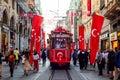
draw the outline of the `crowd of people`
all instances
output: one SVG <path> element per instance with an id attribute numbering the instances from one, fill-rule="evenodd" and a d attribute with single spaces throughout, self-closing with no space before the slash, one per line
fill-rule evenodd
<path id="1" fill-rule="evenodd" d="M 97 67 L 100 77 L 101 76 L 103 75 L 103 71 L 109 76 L 110 80 L 120 80 L 120 49 L 119 51 L 116 47 L 115 50 L 108 50 L 110 51 L 106 50 L 108 51 L 105 50 L 101 51 L 103 50 L 99 50 L 96 54 L 96 62 L 93 64 L 92 65 L 89 61 L 90 58 L 89 57 L 90 52 L 86 50 L 79 50 L 81 49 L 77 50 L 74 50 L 72 57 L 73 57 L 73 64 L 76 66 L 77 61 L 79 61 L 80 70 L 87 69 L 87 67 L 88 63 L 93 66 L 93 68 L 97 69 L 95 68 Z"/>
<path id="2" fill-rule="evenodd" d="M 21 51 L 19 51 L 17 47 L 16 49 L 10 48 L 8 55 L 5 55 L 5 54 L 1 52 L 0 55 L 0 77 L 2 77 L 2 64 L 3 60 L 2 57 L 5 57 L 6 64 L 8 64 L 10 71 L 10 76 L 13 77 L 14 70 L 18 68 L 19 65 L 22 65 L 23 71 L 25 76 L 28 76 L 28 73 L 29 71 L 38 72 L 39 68 L 39 59 L 40 61 L 42 57 L 43 66 L 45 66 L 47 54 L 46 51 L 46 49 L 42 49 L 41 51 L 41 55 L 39 55 L 35 49 L 33 52 L 33 62 L 34 63 L 30 64 L 30 53 L 28 49 Z"/>
<path id="3" fill-rule="evenodd" d="M 46 62 L 47 55 L 47 51 L 46 49 L 42 49 L 41 51 L 41 55 L 39 55 L 35 49 L 33 52 L 33 64 L 30 64 L 29 61 L 30 57 L 30 53 L 29 50 L 26 49 L 25 51 L 19 51 L 17 47 L 15 50 L 11 49 L 10 48 L 9 53 L 6 57 L 5 60 L 6 62 L 9 66 L 10 72 L 10 76 L 13 77 L 14 69 L 17 69 L 19 64 L 22 64 L 23 72 L 24 72 L 23 74 L 27 76 L 28 76 L 28 72 L 32 70 L 35 72 L 37 72 L 39 69 L 39 62 L 40 58 L 42 61 L 42 65 L 45 66 Z M 96 62 L 93 64 L 89 64 L 92 65 L 96 70 L 96 66 L 99 72 L 100 77 L 101 76 L 103 75 L 103 71 L 107 73 L 105 74 L 108 74 L 110 79 L 113 80 L 120 80 L 120 50 L 117 49 L 119 48 L 115 48 L 115 50 L 108 50 L 110 51 L 102 50 L 104 51 L 100 50 L 96 53 Z M 89 57 L 90 51 L 84 50 L 77 49 L 79 50 L 74 50 L 72 57 L 73 57 L 73 63 L 76 67 L 77 63 L 78 60 L 79 62 L 80 70 L 84 70 L 83 69 L 87 70 L 88 68 L 88 64 L 90 63 L 89 61 Z M 0 78 L 2 75 L 2 57 L 5 55 L 2 53 L 0 53 Z"/>

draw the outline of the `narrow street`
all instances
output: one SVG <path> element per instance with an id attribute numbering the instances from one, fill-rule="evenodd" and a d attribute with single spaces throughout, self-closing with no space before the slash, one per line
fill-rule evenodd
<path id="1" fill-rule="evenodd" d="M 0 80 L 119 80 L 120 78 L 120 0 L 0 0 Z M 57 66 L 68 67 L 68 69 L 52 69 Z M 18 67 L 14 69 L 14 65 L 16 67 L 18 64 Z M 44 65 L 45 60 L 47 65 Z M 76 63 L 77 60 L 80 63 Z M 90 64 L 87 66 L 88 62 Z M 21 60 L 21 63 L 18 62 Z M 95 68 L 93 68 L 93 64 L 94 66 Z M 96 67 L 95 66 L 96 63 Z"/>
<path id="2" fill-rule="evenodd" d="M 3 69 L 2 78 L 0 80 L 49 80 L 49 78 L 52 72 L 52 70 L 49 66 L 49 62 L 47 59 L 46 66 L 43 67 L 41 62 L 39 62 L 39 71 L 37 72 L 29 71 L 29 72 L 28 76 L 24 76 L 24 71 L 23 73 L 22 65 L 20 64 L 17 69 L 14 70 L 14 76 L 12 77 L 10 77 L 9 68 L 7 64 L 5 63 L 3 63 Z M 97 68 L 95 69 L 91 68 L 91 66 L 89 66 L 87 70 L 80 70 L 78 64 L 77 65 L 77 66 L 72 65 L 72 62 L 69 70 L 68 70 L 71 76 L 72 80 L 109 80 L 109 79 L 106 75 L 105 77 L 105 73 L 103 76 L 99 76 L 98 73 Z M 58 78 L 62 78 L 60 76 L 60 73 L 62 77 L 64 70 L 62 73 L 62 70 L 56 70 L 56 71 L 55 75 L 57 76 L 56 79 L 52 79 L 55 80 L 59 80 L 57 79 L 61 80 Z M 66 80 L 65 78 L 64 80 Z"/>

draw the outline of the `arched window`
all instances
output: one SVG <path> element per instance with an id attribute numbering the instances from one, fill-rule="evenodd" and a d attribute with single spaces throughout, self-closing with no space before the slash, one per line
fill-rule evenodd
<path id="1" fill-rule="evenodd" d="M 8 20 L 6 9 L 3 13 L 3 24 L 7 24 L 7 20 L 8 22 L 7 18 Z"/>
<path id="2" fill-rule="evenodd" d="M 12 0 L 12 8 L 15 9 L 15 0 Z"/>
<path id="3" fill-rule="evenodd" d="M 3 0 L 7 3 L 8 3 L 8 0 Z"/>

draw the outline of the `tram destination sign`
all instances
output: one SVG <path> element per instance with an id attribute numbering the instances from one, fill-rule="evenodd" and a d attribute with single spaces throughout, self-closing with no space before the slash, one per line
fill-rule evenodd
<path id="1" fill-rule="evenodd" d="M 51 37 L 71 37 L 69 35 L 65 34 L 52 34 Z"/>

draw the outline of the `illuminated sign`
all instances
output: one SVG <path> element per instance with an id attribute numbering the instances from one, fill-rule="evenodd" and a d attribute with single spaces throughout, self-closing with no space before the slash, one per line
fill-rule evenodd
<path id="1" fill-rule="evenodd" d="M 110 41 L 117 40 L 117 32 L 114 32 L 110 34 Z"/>
<path id="2" fill-rule="evenodd" d="M 120 36 L 120 32 L 119 33 L 118 31 L 117 36 Z"/>

